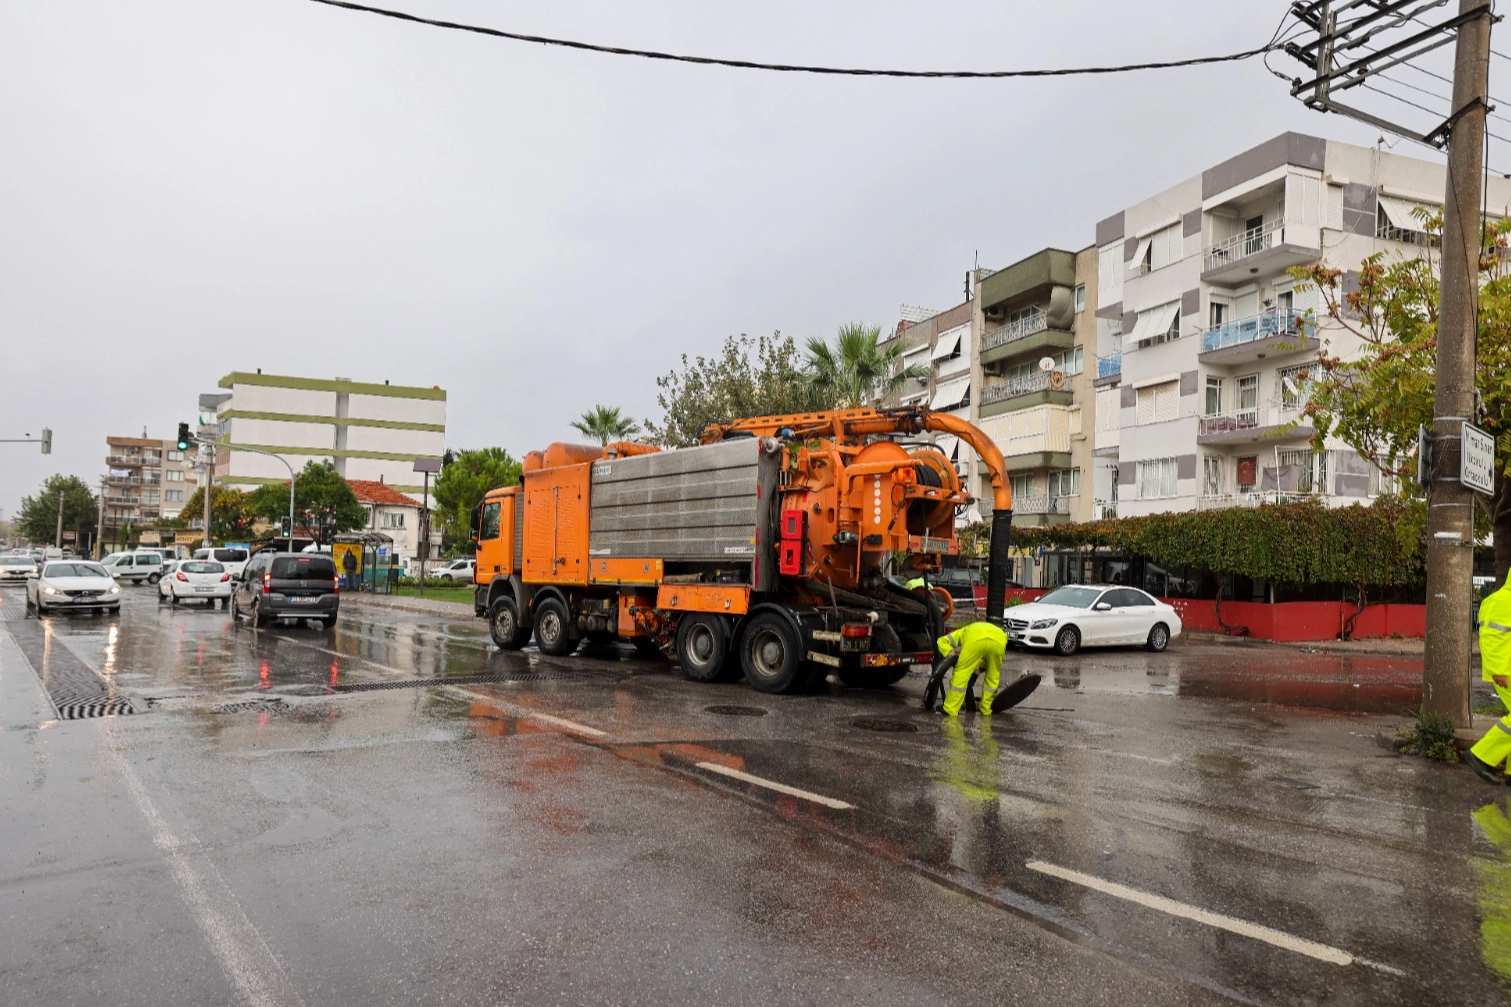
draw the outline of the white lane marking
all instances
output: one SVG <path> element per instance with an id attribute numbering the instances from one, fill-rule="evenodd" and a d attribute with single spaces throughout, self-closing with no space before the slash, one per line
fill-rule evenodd
<path id="1" fill-rule="evenodd" d="M 1030 861 L 1025 864 L 1027 868 L 1150 908 L 1271 944 L 1275 946 L 1337 965 L 1346 966 L 1358 961 L 1362 964 L 1370 964 L 1340 949 L 1294 936 L 1278 930 L 1178 902 L 1170 899 L 1066 868 L 1040 861 Z"/>
<path id="2" fill-rule="evenodd" d="M 447 686 L 453 691 L 520 718 L 540 721 L 572 732 L 594 737 L 607 737 L 607 732 L 563 718 L 521 707 L 503 701 L 459 686 Z"/>
<path id="3" fill-rule="evenodd" d="M 712 772 L 788 795 L 814 802 L 833 809 L 851 809 L 855 807 L 846 802 L 763 778 L 711 762 L 697 762 L 696 767 Z"/>

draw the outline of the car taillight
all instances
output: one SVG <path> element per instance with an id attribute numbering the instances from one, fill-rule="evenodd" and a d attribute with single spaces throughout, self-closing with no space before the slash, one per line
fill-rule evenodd
<path id="1" fill-rule="evenodd" d="M 264 594 L 270 594 L 271 592 L 270 583 L 271 577 L 270 573 L 265 573 L 263 577 L 262 592 Z"/>
<path id="2" fill-rule="evenodd" d="M 333 583 L 333 593 L 339 595 L 340 591 L 340 584 L 338 580 Z"/>
<path id="3" fill-rule="evenodd" d="M 224 573 L 221 579 L 221 582 L 227 582 L 231 580 L 231 575 L 228 573 Z"/>
<path id="4" fill-rule="evenodd" d="M 183 572 L 179 572 L 175 574 L 175 578 L 179 581 L 188 583 L 188 579 Z"/>
<path id="5" fill-rule="evenodd" d="M 842 625 L 840 630 L 842 637 L 853 638 L 858 638 L 869 637 L 871 634 L 871 625 L 868 623 L 847 623 Z"/>

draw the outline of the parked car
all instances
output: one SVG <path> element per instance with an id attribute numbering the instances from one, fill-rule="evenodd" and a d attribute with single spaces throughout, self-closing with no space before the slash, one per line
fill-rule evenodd
<path id="1" fill-rule="evenodd" d="M 471 583 L 474 579 L 475 559 L 468 558 L 455 560 L 441 565 L 432 572 L 427 570 L 427 576 Z M 414 568 L 414 573 L 419 573 L 417 564 Z"/>
<path id="2" fill-rule="evenodd" d="M 159 585 L 160 601 L 166 600 L 175 606 L 186 600 L 204 600 L 212 609 L 218 603 L 223 607 L 228 605 L 233 588 L 233 576 L 222 563 L 192 559 L 170 562 L 165 569 L 163 578 Z"/>
<path id="3" fill-rule="evenodd" d="M 975 589 L 980 580 L 971 570 L 959 567 L 942 569 L 929 577 L 930 583 L 944 589 L 958 602 L 964 600 L 974 603 Z"/>
<path id="4" fill-rule="evenodd" d="M 119 611 L 121 589 L 112 576 L 101 564 L 87 561 L 48 561 L 39 574 L 27 580 L 26 607 L 35 610 L 39 616 L 50 611 L 62 609 Z"/>
<path id="5" fill-rule="evenodd" d="M 23 583 L 38 572 L 35 560 L 29 555 L 12 555 L 0 556 L 0 583 L 10 582 L 15 583 Z"/>
<path id="6" fill-rule="evenodd" d="M 233 578 L 243 573 L 250 559 L 250 554 L 247 549 L 232 547 L 219 547 L 215 548 L 203 548 L 193 551 L 192 560 L 216 562 L 223 564 L 227 572 L 231 573 Z"/>
<path id="7" fill-rule="evenodd" d="M 328 629 L 335 624 L 339 609 L 339 585 L 335 566 L 330 555 L 263 551 L 252 556 L 240 578 L 235 580 L 230 604 L 233 623 L 244 615 L 254 626 L 263 626 L 276 619 L 292 618 L 318 620 Z"/>
<path id="8" fill-rule="evenodd" d="M 1153 651 L 1163 651 L 1182 632 L 1182 621 L 1173 608 L 1139 589 L 1112 585 L 1067 585 L 1051 591 L 1037 601 L 1008 609 L 1006 615 L 1009 642 L 1014 645 L 1054 650 L 1061 655 L 1071 655 L 1083 646 L 1100 646 L 1141 644 Z"/>
<path id="9" fill-rule="evenodd" d="M 145 551 L 133 551 L 113 554 L 104 558 L 99 565 L 117 580 L 124 580 L 136 583 L 144 581 L 156 585 L 162 577 L 163 559 L 161 553 Z"/>

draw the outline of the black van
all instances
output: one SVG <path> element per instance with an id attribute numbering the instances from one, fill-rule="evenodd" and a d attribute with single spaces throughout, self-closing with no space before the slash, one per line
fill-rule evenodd
<path id="1" fill-rule="evenodd" d="M 244 614 L 254 625 L 263 626 L 275 619 L 310 619 L 320 621 L 327 629 L 335 624 L 339 608 L 339 586 L 336 569 L 330 556 L 321 554 L 283 553 L 267 551 L 254 554 L 238 579 L 231 600 L 232 621 Z"/>

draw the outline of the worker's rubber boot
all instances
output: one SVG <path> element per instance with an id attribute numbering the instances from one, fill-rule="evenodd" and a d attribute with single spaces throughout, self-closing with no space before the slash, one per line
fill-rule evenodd
<path id="1" fill-rule="evenodd" d="M 1498 769 L 1476 757 L 1472 752 L 1467 752 L 1465 756 L 1466 761 L 1472 770 L 1482 779 L 1493 784 L 1508 782 Z"/>

